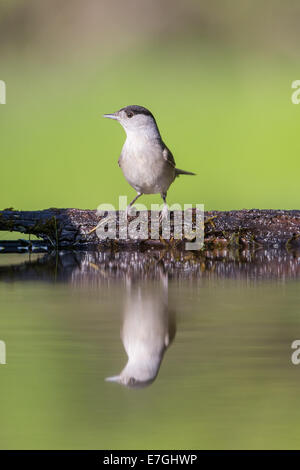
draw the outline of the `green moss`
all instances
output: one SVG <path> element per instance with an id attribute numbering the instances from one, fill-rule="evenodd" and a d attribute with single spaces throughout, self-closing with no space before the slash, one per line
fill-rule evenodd
<path id="1" fill-rule="evenodd" d="M 30 233 L 34 234 L 35 235 L 50 239 L 51 242 L 56 244 L 57 248 L 58 244 L 59 235 L 61 231 L 59 228 L 58 230 L 56 218 L 57 217 L 53 216 L 51 218 L 41 221 L 37 221 L 35 225 L 31 228 L 30 229 Z"/>

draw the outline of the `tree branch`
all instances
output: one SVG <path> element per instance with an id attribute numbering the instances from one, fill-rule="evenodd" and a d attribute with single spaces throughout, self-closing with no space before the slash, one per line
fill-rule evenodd
<path id="1" fill-rule="evenodd" d="M 240 247 L 252 248 L 261 246 L 277 248 L 285 246 L 290 247 L 300 247 L 300 210 L 260 210 L 254 209 L 252 210 L 226 211 L 209 211 L 205 213 L 205 248 Z M 99 222 L 101 218 L 95 210 L 67 209 L 50 208 L 46 210 L 34 211 L 18 211 L 7 209 L 0 211 L 0 230 L 18 232 L 35 235 L 43 239 L 48 248 L 88 249 L 100 246 L 107 247 L 116 244 L 124 247 L 144 243 L 149 246 L 157 246 L 165 243 L 161 240 L 153 240 L 149 238 L 143 241 L 131 240 L 118 240 L 118 223 L 116 240 L 99 240 L 95 232 L 88 234 Z M 181 243 L 176 241 L 176 248 L 184 247 L 184 237 Z M 150 228 L 150 212 L 147 219 Z M 129 223 L 135 217 L 128 217 Z M 173 228 L 171 216 L 171 235 Z"/>

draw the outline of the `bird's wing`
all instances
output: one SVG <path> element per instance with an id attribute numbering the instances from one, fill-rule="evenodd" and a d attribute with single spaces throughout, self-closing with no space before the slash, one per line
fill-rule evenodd
<path id="1" fill-rule="evenodd" d="M 163 154 L 164 159 L 173 167 L 175 168 L 175 161 L 173 156 L 171 152 L 166 145 L 164 145 Z"/>

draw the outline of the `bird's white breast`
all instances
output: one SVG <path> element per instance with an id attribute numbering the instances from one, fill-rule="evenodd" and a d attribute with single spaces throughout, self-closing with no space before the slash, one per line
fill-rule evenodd
<path id="1" fill-rule="evenodd" d="M 135 190 L 142 193 L 149 194 L 161 193 L 166 192 L 169 186 L 175 178 L 175 171 L 169 163 L 163 158 L 163 149 L 160 140 L 151 138 L 143 134 L 133 133 L 135 134 L 127 134 L 127 138 L 123 147 L 120 159 L 120 165 L 126 179 Z"/>

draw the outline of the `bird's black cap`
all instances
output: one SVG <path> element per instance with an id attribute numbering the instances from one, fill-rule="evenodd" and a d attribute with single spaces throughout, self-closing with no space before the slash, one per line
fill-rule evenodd
<path id="1" fill-rule="evenodd" d="M 154 119 L 154 117 L 152 113 L 146 108 L 142 106 L 136 105 L 131 105 L 120 109 L 120 111 L 124 111 L 128 114 L 129 113 L 138 114 L 142 114 L 150 116 Z"/>

